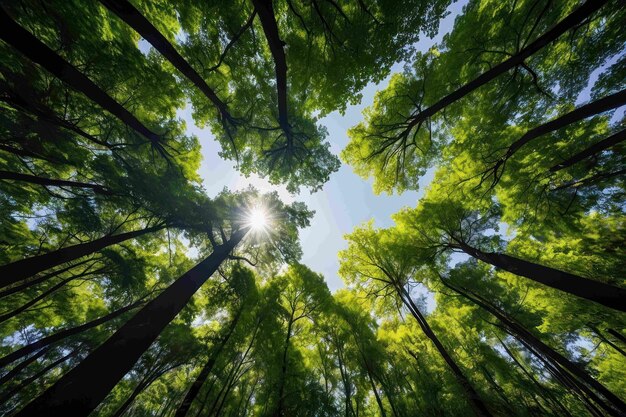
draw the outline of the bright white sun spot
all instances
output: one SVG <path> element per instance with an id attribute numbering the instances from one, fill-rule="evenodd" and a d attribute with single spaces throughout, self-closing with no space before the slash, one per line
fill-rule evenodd
<path id="1" fill-rule="evenodd" d="M 268 220 L 266 211 L 261 207 L 254 207 L 250 212 L 248 216 L 248 222 L 251 228 L 258 231 L 266 228 L 268 224 Z"/>

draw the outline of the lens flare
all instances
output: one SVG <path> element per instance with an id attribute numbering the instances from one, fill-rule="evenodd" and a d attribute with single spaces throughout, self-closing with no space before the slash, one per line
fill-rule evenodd
<path id="1" fill-rule="evenodd" d="M 248 216 L 248 223 L 250 227 L 254 230 L 258 231 L 262 230 L 266 228 L 268 224 L 268 217 L 266 211 L 262 208 L 257 206 L 253 208 L 250 212 Z"/>

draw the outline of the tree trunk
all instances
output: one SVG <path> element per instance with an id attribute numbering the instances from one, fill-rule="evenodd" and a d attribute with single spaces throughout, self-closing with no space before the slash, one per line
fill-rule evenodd
<path id="1" fill-rule="evenodd" d="M 284 394 L 285 380 L 287 371 L 288 351 L 292 328 L 294 315 L 294 311 L 292 310 L 289 320 L 288 325 L 287 334 L 283 348 L 282 362 L 281 367 L 281 374 L 279 382 L 278 399 L 278 403 L 276 412 L 274 413 L 275 417 L 282 417 L 284 414 Z"/>
<path id="2" fill-rule="evenodd" d="M 40 357 L 46 354 L 50 347 L 46 347 L 30 357 L 26 359 L 17 365 L 3 376 L 0 380 L 0 386 L 4 384 L 13 378 L 29 365 Z"/>
<path id="3" fill-rule="evenodd" d="M 83 188 L 90 189 L 96 193 L 109 196 L 113 194 L 113 192 L 103 186 L 98 184 L 79 182 L 68 180 L 45 178 L 33 175 L 24 174 L 0 170 L 0 180 L 10 180 L 30 183 L 39 185 L 60 187 Z"/>
<path id="4" fill-rule="evenodd" d="M 473 257 L 498 268 L 512 273 L 516 275 L 525 277 L 542 284 L 603 305 L 607 307 L 626 312 L 626 290 L 621 288 L 586 278 L 517 258 L 506 254 L 494 252 L 484 252 L 465 244 L 459 244 L 458 248 Z"/>
<path id="5" fill-rule="evenodd" d="M 521 148 L 528 143 L 537 138 L 546 134 L 553 132 L 571 124 L 589 117 L 617 108 L 626 104 L 626 90 L 623 90 L 603 98 L 586 104 L 574 110 L 548 122 L 538 126 L 528 131 L 521 137 L 509 146 L 503 160 L 507 160 Z"/>
<path id="6" fill-rule="evenodd" d="M 285 132 L 287 140 L 291 143 L 291 129 L 288 121 L 287 94 L 287 64 L 284 49 L 284 42 L 280 39 L 280 35 L 271 0 L 252 0 L 252 2 L 261 22 L 275 65 L 276 83 L 278 99 L 278 119 L 280 127 Z"/>
<path id="7" fill-rule="evenodd" d="M 500 75 L 519 65 L 522 65 L 526 59 L 561 36 L 565 32 L 581 23 L 606 3 L 609 0 L 597 0 L 586 2 L 526 47 L 500 64 L 496 65 L 473 80 L 459 88 L 411 118 L 406 131 L 408 131 L 449 105 L 457 101 L 478 88 L 494 79 Z"/>
<path id="8" fill-rule="evenodd" d="M 24 388 L 36 380 L 44 375 L 51 370 L 59 365 L 64 362 L 72 356 L 76 355 L 79 351 L 75 350 L 61 357 L 33 375 L 29 377 L 24 380 L 17 386 L 7 393 L 0 398 L 0 404 L 4 403 L 7 401 Z M 46 415 L 49 416 L 54 414 L 42 414 L 42 416 Z M 69 413 L 66 415 L 70 416 L 73 414 Z"/>
<path id="9" fill-rule="evenodd" d="M 27 57 L 41 66 L 74 89 L 82 93 L 134 130 L 148 139 L 155 145 L 159 146 L 159 136 L 144 125 L 133 115 L 71 64 L 66 61 L 55 52 L 12 19 L 3 8 L 0 8 L 0 38 Z"/>
<path id="10" fill-rule="evenodd" d="M 595 155 L 620 143 L 626 139 L 626 128 L 600 141 L 560 163 L 553 166 L 548 170 L 552 173 L 554 173 L 571 166 L 591 156 Z"/>
<path id="11" fill-rule="evenodd" d="M 374 393 L 377 404 L 381 413 L 381 417 L 386 417 L 386 413 L 381 399 L 377 388 L 371 373 L 370 367 L 366 364 L 366 369 L 369 381 L 372 389 Z"/>
<path id="12" fill-rule="evenodd" d="M 38 340 L 23 347 L 1 358 L 0 359 L 0 369 L 11 363 L 40 349 L 64 339 L 88 330 L 113 319 L 128 311 L 132 310 L 145 303 L 142 299 L 131 304 L 114 311 L 106 315 L 79 326 L 60 331 L 56 333 Z"/>
<path id="13" fill-rule="evenodd" d="M 215 106 L 218 110 L 223 120 L 234 123 L 234 119 L 230 114 L 226 104 L 220 100 L 214 90 L 210 88 L 204 80 L 176 50 L 172 44 L 127 0 L 100 0 L 100 2 L 136 31 L 167 59 L 173 66 L 190 80 Z"/>
<path id="14" fill-rule="evenodd" d="M 189 300 L 200 287 L 219 267 L 249 230 L 245 228 L 235 232 L 229 241 L 216 248 L 212 254 L 178 279 L 158 296 L 144 307 L 112 336 L 89 355 L 77 366 L 20 411 L 15 417 L 59 415 L 86 416 L 92 412 L 124 375 L 131 369 L 138 359 L 153 342 L 167 325 L 185 306 Z"/>
<path id="15" fill-rule="evenodd" d="M 108 235 L 92 241 L 62 248 L 43 254 L 20 260 L 0 267 L 0 288 L 5 287 L 32 276 L 43 271 L 80 258 L 98 251 L 109 246 L 153 232 L 164 228 L 164 225 L 158 225 L 139 230 L 112 235 Z"/>
<path id="16" fill-rule="evenodd" d="M 457 380 L 463 389 L 471 405 L 474 412 L 477 416 L 492 416 L 488 409 L 454 360 L 449 354 L 441 342 L 432 330 L 422 314 L 412 300 L 408 292 L 402 289 L 398 289 L 403 302 L 417 321 L 425 335 L 431 340 L 442 357 L 452 371 Z"/>
<path id="17" fill-rule="evenodd" d="M 10 288 L 0 292 L 0 299 L 10 295 L 21 291 L 32 286 L 48 280 L 60 274 L 68 271 L 90 261 L 90 259 L 87 259 L 64 268 L 59 269 L 44 275 L 33 280 L 28 281 L 24 283 Z"/>
<path id="18" fill-rule="evenodd" d="M 625 344 L 626 344 L 626 337 L 625 337 L 619 332 L 614 329 L 610 328 L 608 328 L 607 331 L 609 333 L 615 337 L 620 341 Z"/>
<path id="19" fill-rule="evenodd" d="M 441 281 L 449 288 L 493 315 L 511 332 L 514 337 L 559 365 L 576 377 L 586 385 L 592 388 L 600 394 L 608 401 L 612 408 L 606 410 L 616 415 L 614 411 L 623 412 L 626 408 L 626 403 L 625 403 L 600 383 L 594 379 L 586 372 L 568 359 L 550 347 L 500 310 L 492 305 L 486 300 L 472 292 L 461 289 L 449 283 L 444 279 Z M 598 403 L 604 406 L 604 401 Z"/>
<path id="20" fill-rule="evenodd" d="M 227 332 L 213 351 L 210 357 L 203 367 L 190 388 L 176 412 L 174 417 L 185 417 L 193 401 L 206 381 L 214 366 L 218 357 L 230 338 L 236 326 L 241 314 L 243 307 L 240 307 L 230 324 Z"/>

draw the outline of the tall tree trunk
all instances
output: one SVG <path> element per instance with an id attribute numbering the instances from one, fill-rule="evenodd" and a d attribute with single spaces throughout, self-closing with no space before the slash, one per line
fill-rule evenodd
<path id="1" fill-rule="evenodd" d="M 51 387 L 21 410 L 15 417 L 59 415 L 86 416 L 92 412 L 118 382 L 133 366 L 141 355 L 145 352 L 171 320 L 185 307 L 189 300 L 200 287 L 219 267 L 245 235 L 249 228 L 235 231 L 230 240 L 215 248 L 213 253 L 178 279 L 158 296 L 144 307 L 112 336 L 83 360 L 80 364 L 65 375 Z"/>
<path id="2" fill-rule="evenodd" d="M 608 328 L 607 331 L 608 332 L 619 340 L 623 343 L 626 344 L 626 337 L 624 337 L 621 333 L 614 329 L 610 328 Z"/>
<path id="3" fill-rule="evenodd" d="M 278 119 L 280 127 L 284 131 L 289 144 L 291 144 L 292 137 L 291 130 L 288 120 L 287 93 L 287 64 L 284 49 L 284 42 L 280 39 L 280 35 L 273 8 L 272 0 L 251 0 L 258 15 L 274 61 L 276 82 L 278 101 Z"/>
<path id="4" fill-rule="evenodd" d="M 68 271 L 90 261 L 90 259 L 86 259 L 82 261 L 63 268 L 58 269 L 47 274 L 45 274 L 37 278 L 23 283 L 0 292 L 0 298 L 3 298 L 12 294 L 17 293 L 25 289 L 40 283 L 48 280 L 60 274 Z"/>
<path id="5" fill-rule="evenodd" d="M 474 411 L 477 416 L 487 416 L 491 417 L 492 415 L 480 397 L 454 360 L 447 351 L 441 342 L 432 330 L 426 320 L 412 300 L 407 291 L 401 288 L 396 288 L 403 302 L 417 321 L 425 335 L 432 341 L 439 353 L 452 371 L 457 380 L 463 389 Z"/>
<path id="6" fill-rule="evenodd" d="M 497 318 L 512 334 L 517 339 L 564 368 L 568 372 L 577 378 L 584 384 L 597 392 L 604 397 L 611 407 L 606 411 L 626 412 L 626 404 L 619 398 L 600 383 L 591 377 L 588 373 L 565 357 L 544 343 L 538 338 L 499 309 L 495 307 L 488 301 L 474 293 L 451 284 L 447 280 L 442 278 L 442 282 L 449 288 L 470 301 L 479 306 Z M 598 404 L 604 406 L 605 401 L 602 401 Z"/>
<path id="7" fill-rule="evenodd" d="M 226 104 L 218 98 L 217 94 L 178 52 L 170 42 L 127 0 L 100 0 L 100 2 L 136 31 L 167 59 L 173 66 L 190 80 L 214 105 L 218 110 L 223 121 L 227 121 L 234 125 L 234 119 L 230 114 Z"/>
<path id="8" fill-rule="evenodd" d="M 193 401 L 199 393 L 201 388 L 210 374 L 218 358 L 234 331 L 243 309 L 243 305 L 237 311 L 229 326 L 227 333 L 222 337 L 220 342 L 213 350 L 209 358 L 194 381 L 175 414 L 175 417 L 185 417 Z"/>
<path id="9" fill-rule="evenodd" d="M 506 254 L 494 252 L 484 252 L 461 242 L 457 247 L 474 258 L 516 275 L 525 277 L 542 284 L 603 305 L 607 307 L 626 312 L 626 290 L 621 288 L 586 278 L 517 258 Z"/>
<path id="10" fill-rule="evenodd" d="M 620 143 L 626 139 L 626 128 L 600 141 L 560 163 L 553 166 L 549 169 L 550 173 L 554 173 L 571 166 L 591 156 L 595 155 Z"/>
<path id="11" fill-rule="evenodd" d="M 109 196 L 113 194 L 113 192 L 107 188 L 98 184 L 79 182 L 68 180 L 64 180 L 47 178 L 31 175 L 0 170 L 0 180 L 10 180 L 30 183 L 39 185 L 60 187 L 83 188 L 90 189 L 95 193 Z"/>
<path id="12" fill-rule="evenodd" d="M 4 384 L 13 378 L 29 365 L 40 357 L 46 354 L 50 347 L 46 347 L 30 357 L 26 359 L 17 365 L 3 376 L 0 379 L 0 386 Z"/>
<path id="13" fill-rule="evenodd" d="M 486 84 L 500 75 L 515 67 L 523 64 L 526 59 L 561 36 L 565 32 L 575 27 L 581 23 L 606 3 L 609 0 L 597 0 L 586 2 L 530 44 L 511 57 L 499 64 L 494 66 L 470 82 L 462 86 L 411 118 L 407 128 L 407 133 L 416 126 L 449 105 L 457 101 L 478 88 Z"/>
<path id="14" fill-rule="evenodd" d="M 386 417 L 386 412 L 383 405 L 382 400 L 379 393 L 374 380 L 372 374 L 370 367 L 366 362 L 366 370 L 371 387 L 373 392 L 382 417 Z M 366 361 L 367 360 L 363 357 L 364 361 Z"/>
<path id="15" fill-rule="evenodd" d="M 626 90 L 621 91 L 582 106 L 574 110 L 548 122 L 538 126 L 528 131 L 522 136 L 508 147 L 504 155 L 490 168 L 485 172 L 493 172 L 493 186 L 499 181 L 506 163 L 517 151 L 530 142 L 544 135 L 558 130 L 573 123 L 609 110 L 617 108 L 626 104 Z"/>
<path id="16" fill-rule="evenodd" d="M 8 15 L 4 9 L 0 7 L 0 38 L 51 73 L 74 89 L 82 93 L 134 130 L 148 139 L 160 150 L 159 136 L 144 125 L 138 119 L 76 68 L 21 26 Z"/>
<path id="17" fill-rule="evenodd" d="M 13 284 L 46 270 L 77 259 L 96 252 L 106 247 L 156 231 L 163 229 L 165 225 L 158 225 L 143 229 L 122 233 L 115 235 L 108 235 L 92 241 L 62 248 L 43 254 L 13 262 L 6 265 L 0 266 L 0 288 Z"/>
<path id="18" fill-rule="evenodd" d="M 78 326 L 61 331 L 33 342 L 1 358 L 0 359 L 0 369 L 11 363 L 40 349 L 67 338 L 83 332 L 102 324 L 112 320 L 117 317 L 127 312 L 136 308 L 145 303 L 142 299 L 112 312 L 99 318 Z"/>
<path id="19" fill-rule="evenodd" d="M 293 309 L 289 319 L 287 333 L 283 348 L 280 379 L 279 380 L 278 399 L 278 403 L 277 408 L 274 414 L 275 417 L 282 417 L 284 414 L 284 394 L 285 380 L 287 372 L 288 350 L 291 336 L 294 314 Z"/>
<path id="20" fill-rule="evenodd" d="M 24 388 L 47 373 L 48 372 L 59 365 L 78 353 L 78 351 L 74 350 L 51 363 L 33 375 L 29 377 L 22 381 L 19 385 L 12 389 L 1 397 L 0 398 L 0 404 L 4 403 L 7 401 Z M 41 414 L 43 415 L 47 415 L 49 416 L 54 414 Z M 66 415 L 72 415 L 71 413 Z"/>

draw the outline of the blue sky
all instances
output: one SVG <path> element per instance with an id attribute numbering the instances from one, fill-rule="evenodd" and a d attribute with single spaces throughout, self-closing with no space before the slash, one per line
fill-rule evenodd
<path id="1" fill-rule="evenodd" d="M 179 110 L 179 117 L 186 122 L 188 133 L 198 136 L 202 148 L 201 152 L 204 158 L 199 172 L 209 195 L 215 195 L 226 186 L 232 190 L 244 189 L 251 184 L 263 191 L 277 190 L 284 201 L 302 201 L 316 213 L 309 227 L 301 231 L 300 235 L 303 252 L 302 262 L 315 271 L 323 274 L 331 291 L 341 288 L 343 284 L 338 275 L 339 262 L 337 256 L 338 251 L 347 246 L 343 236 L 352 231 L 355 227 L 373 218 L 377 226 L 384 227 L 392 225 L 390 216 L 406 206 L 414 206 L 424 190 L 423 186 L 419 192 L 406 192 L 401 195 L 376 195 L 372 192 L 371 181 L 364 180 L 353 173 L 351 167 L 344 165 L 332 175 L 321 191 L 312 194 L 307 190 L 302 190 L 299 194 L 290 195 L 283 186 L 274 186 L 256 176 L 245 178 L 234 169 L 234 162 L 221 159 L 218 155 L 220 147 L 208 129 L 200 129 L 195 125 L 191 116 L 191 108 Z M 373 98 L 376 91 L 385 87 L 388 82 L 388 78 L 379 84 L 369 84 L 362 92 L 363 98 L 360 105 L 349 106 L 344 116 L 335 111 L 319 121 L 326 127 L 332 152 L 338 155 L 348 142 L 347 130 L 362 120 L 362 110 L 373 102 Z M 449 31 L 466 0 L 452 4 L 449 9 L 450 13 L 441 23 L 439 34 L 433 39 L 423 38 L 416 44 L 419 50 L 426 51 Z M 427 185 L 433 177 L 431 172 L 422 179 L 422 185 Z M 392 72 L 402 71 L 402 64 L 398 64 L 393 67 Z"/>

